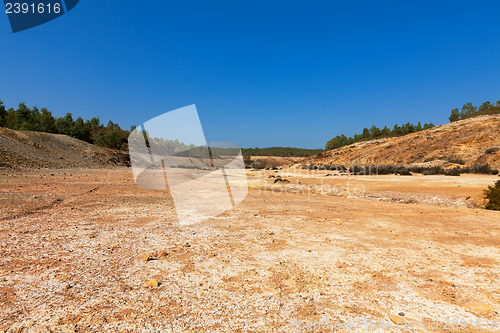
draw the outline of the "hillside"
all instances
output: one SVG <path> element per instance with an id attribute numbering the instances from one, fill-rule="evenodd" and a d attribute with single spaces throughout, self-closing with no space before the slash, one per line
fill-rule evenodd
<path id="1" fill-rule="evenodd" d="M 125 153 L 96 146 L 74 138 L 65 135 L 26 131 L 18 131 L 5 128 L 0 128 L 0 168 L 11 168 L 15 169 L 32 168 L 99 168 L 113 166 L 128 165 L 128 157 Z"/>
<path id="2" fill-rule="evenodd" d="M 474 164 L 481 164 L 488 163 L 492 168 L 500 169 L 500 150 L 495 148 L 500 148 L 500 115 L 487 115 L 458 121 L 399 137 L 379 139 L 360 142 L 303 159 L 300 164 L 351 165 L 401 165 L 424 166 L 437 166 L 448 167 L 457 166 L 457 161 L 467 166 Z"/>

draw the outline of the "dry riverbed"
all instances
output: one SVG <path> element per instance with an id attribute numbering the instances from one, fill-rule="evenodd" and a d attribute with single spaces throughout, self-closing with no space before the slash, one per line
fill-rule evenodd
<path id="1" fill-rule="evenodd" d="M 480 209 L 466 203 L 467 197 L 476 198 L 498 177 L 466 175 L 460 177 L 428 176 L 367 176 L 339 177 L 268 171 L 249 172 L 250 188 L 248 198 L 233 210 L 199 224 L 178 226 L 171 198 L 166 192 L 139 189 L 135 185 L 129 168 L 104 170 L 39 170 L 31 172 L 2 172 L 0 178 L 0 331 L 13 332 L 142 332 L 287 332 L 376 331 L 375 325 L 368 329 L 361 324 L 379 324 L 378 331 L 405 331 L 391 324 L 423 323 L 422 332 L 489 332 L 494 321 L 500 319 L 500 213 Z M 446 329 L 446 321 L 455 319 L 467 321 L 466 328 Z M 336 189 L 344 188 L 345 192 L 329 192 L 318 186 L 325 184 Z M 291 183 L 275 183 L 271 175 L 280 175 Z M 345 190 L 353 185 L 364 189 L 358 192 Z M 478 320 L 491 326 L 478 329 Z M 438 321 L 439 327 L 428 326 Z"/>

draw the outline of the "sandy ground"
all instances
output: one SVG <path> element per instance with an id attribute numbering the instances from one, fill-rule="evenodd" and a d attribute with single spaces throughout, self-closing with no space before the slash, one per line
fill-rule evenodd
<path id="1" fill-rule="evenodd" d="M 498 177 L 486 176 L 376 176 L 326 177 L 322 174 L 288 174 L 283 171 L 249 171 L 251 188 L 247 199 L 233 210 L 205 222 L 188 226 L 178 226 L 172 201 L 166 192 L 137 189 L 129 169 L 107 170 L 41 170 L 28 173 L 3 172 L 0 180 L 0 331 L 15 332 L 387 332 L 409 332 L 408 325 L 422 326 L 412 331 L 431 332 L 491 332 L 498 326 L 500 307 L 500 213 L 467 207 L 465 198 L 477 196 Z M 269 175 L 279 175 L 291 182 L 275 184 Z M 158 280 L 159 286 L 146 286 L 151 279 Z"/>

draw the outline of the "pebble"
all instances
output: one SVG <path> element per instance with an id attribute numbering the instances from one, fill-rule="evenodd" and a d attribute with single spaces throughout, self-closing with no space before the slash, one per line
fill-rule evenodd
<path id="1" fill-rule="evenodd" d="M 147 287 L 158 287 L 159 284 L 157 280 L 156 279 L 152 279 L 146 283 Z"/>
<path id="2" fill-rule="evenodd" d="M 146 262 L 151 260 L 155 260 L 156 258 L 150 253 L 145 253 L 140 256 L 141 258 L 141 260 Z"/>
<path id="3" fill-rule="evenodd" d="M 398 325 L 403 324 L 407 322 L 406 319 L 405 319 L 398 315 L 391 314 L 389 318 L 395 325 Z"/>

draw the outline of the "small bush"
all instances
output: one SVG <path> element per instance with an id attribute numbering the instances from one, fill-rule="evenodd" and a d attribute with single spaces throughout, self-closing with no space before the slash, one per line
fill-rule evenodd
<path id="1" fill-rule="evenodd" d="M 474 164 L 469 167 L 465 168 L 464 167 L 461 171 L 464 173 L 466 173 L 481 174 L 494 175 L 498 174 L 498 170 L 492 169 L 489 164 Z"/>
<path id="2" fill-rule="evenodd" d="M 500 149 L 500 148 L 493 147 L 495 148 L 490 148 L 485 151 L 485 154 L 492 154 L 497 153 Z"/>
<path id="3" fill-rule="evenodd" d="M 257 169 L 264 169 L 268 168 L 266 160 L 260 159 L 259 159 L 251 164 L 252 168 Z"/>
<path id="4" fill-rule="evenodd" d="M 275 179 L 274 183 L 282 182 L 286 183 L 290 183 L 290 181 L 286 179 L 278 178 L 276 179 Z"/>
<path id="5" fill-rule="evenodd" d="M 401 169 L 397 172 L 402 176 L 412 176 L 412 173 L 408 170 L 404 168 Z"/>
<path id="6" fill-rule="evenodd" d="M 460 176 L 460 172 L 459 169 L 455 168 L 447 172 L 446 173 L 445 175 L 448 176 Z"/>
<path id="7" fill-rule="evenodd" d="M 441 167 L 435 166 L 437 167 L 433 167 L 425 168 L 422 172 L 423 175 L 442 175 L 446 173 L 446 171 Z"/>
<path id="8" fill-rule="evenodd" d="M 500 180 L 498 180 L 495 184 L 494 186 L 489 186 L 487 190 L 484 190 L 487 201 L 485 208 L 491 210 L 499 210 L 500 212 Z"/>
<path id="9" fill-rule="evenodd" d="M 447 159 L 448 162 L 457 164 L 461 165 L 465 165 L 465 161 L 457 156 L 455 155 L 451 155 L 453 156 L 449 156 Z"/>

